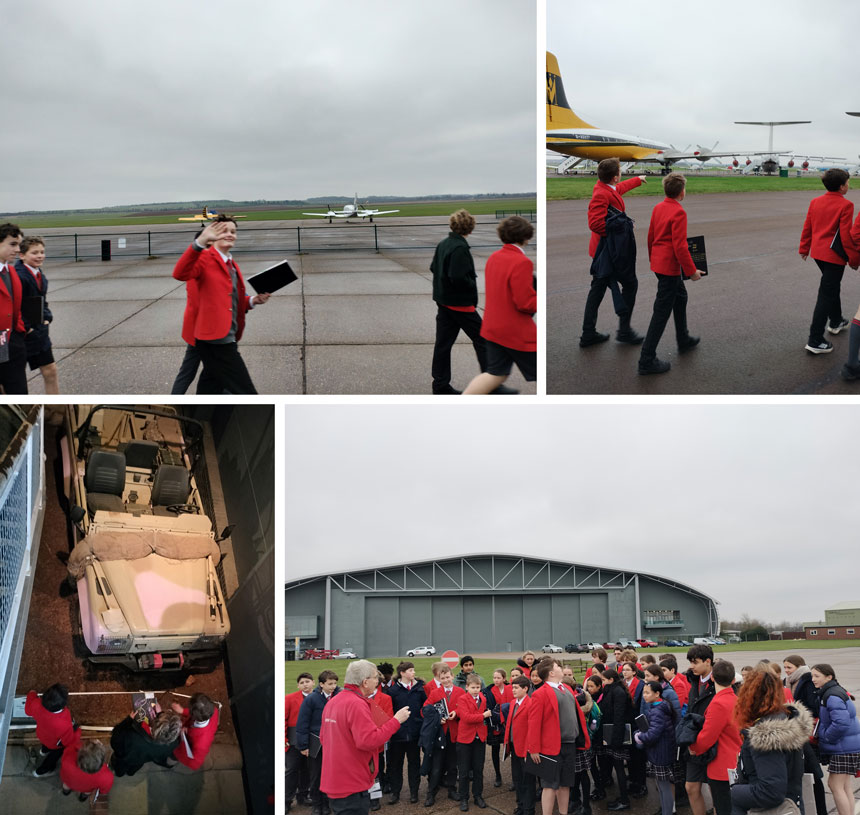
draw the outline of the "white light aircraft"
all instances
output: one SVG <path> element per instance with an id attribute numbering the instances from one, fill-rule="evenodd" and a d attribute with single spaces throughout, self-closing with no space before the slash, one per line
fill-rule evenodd
<path id="1" fill-rule="evenodd" d="M 399 210 L 392 210 L 384 211 L 373 209 L 368 209 L 366 203 L 363 207 L 359 205 L 356 193 L 352 204 L 346 204 L 342 210 L 333 210 L 330 205 L 326 213 L 314 212 L 304 212 L 303 215 L 328 218 L 330 224 L 333 218 L 347 219 L 354 218 L 369 218 L 372 223 L 374 216 L 399 212 Z"/>

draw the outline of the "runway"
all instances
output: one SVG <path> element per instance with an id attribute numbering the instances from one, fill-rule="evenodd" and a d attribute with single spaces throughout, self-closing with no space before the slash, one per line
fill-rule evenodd
<path id="1" fill-rule="evenodd" d="M 435 244 L 448 234 L 447 218 L 386 219 L 388 247 L 380 240 L 379 252 L 367 244 L 374 225 L 334 224 L 315 234 L 328 233 L 329 249 L 302 253 L 283 251 L 278 226 L 296 227 L 297 222 L 240 222 L 235 257 L 245 278 L 286 257 L 300 279 L 249 313 L 239 349 L 260 394 L 430 394 L 430 369 L 435 333 L 435 312 L 429 267 Z M 63 394 L 168 394 L 185 351 L 180 331 L 185 301 L 185 284 L 171 278 L 174 265 L 196 230 L 185 223 L 172 227 L 159 226 L 159 243 L 152 237 L 154 260 L 145 253 L 128 255 L 141 247 L 147 230 L 99 227 L 78 230 L 78 246 L 95 245 L 107 234 L 112 241 L 112 261 L 59 259 L 68 229 L 42 230 L 48 248 L 44 270 L 50 282 L 48 300 L 55 318 L 50 331 Z M 479 275 L 480 311 L 483 307 L 483 268 L 488 256 L 500 247 L 492 216 L 482 216 L 470 241 Z M 461 390 L 479 370 L 471 344 L 462 334 L 452 354 L 453 385 Z M 535 384 L 524 382 L 515 367 L 508 384 L 528 394 L 535 394 Z M 43 393 L 39 372 L 29 374 L 30 393 Z M 119 237 L 126 237 L 125 255 L 117 246 Z M 526 247 L 534 261 L 534 247 Z"/>
<path id="2" fill-rule="evenodd" d="M 833 353 L 815 356 L 804 351 L 821 274 L 811 258 L 804 264 L 797 251 L 808 202 L 819 193 L 787 192 L 701 195 L 688 197 L 683 203 L 688 215 L 688 236 L 705 235 L 710 275 L 697 282 L 687 281 L 689 332 L 701 336 L 701 346 L 679 359 L 671 320 L 658 348 L 658 356 L 672 363 L 671 372 L 657 376 L 637 375 L 639 349 L 614 342 L 617 322 L 608 293 L 601 306 L 597 330 L 613 334 L 609 342 L 586 349 L 578 348 L 584 304 L 590 284 L 588 248 L 587 200 L 547 202 L 547 394 L 787 394 L 859 394 L 860 382 L 844 382 L 838 374 L 847 357 L 848 331 L 828 338 L 835 344 Z M 650 321 L 657 280 L 647 267 L 647 234 L 651 211 L 662 197 L 626 197 L 627 212 L 636 222 L 639 288 L 632 324 L 643 335 Z M 842 284 L 843 315 L 852 319 L 860 302 L 860 274 L 847 267 Z"/>

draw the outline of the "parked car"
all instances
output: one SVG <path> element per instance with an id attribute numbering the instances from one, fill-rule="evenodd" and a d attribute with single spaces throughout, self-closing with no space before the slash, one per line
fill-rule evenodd
<path id="1" fill-rule="evenodd" d="M 218 534 L 209 511 L 213 500 L 204 500 L 197 478 L 208 480 L 203 452 L 203 426 L 197 421 L 181 416 L 172 406 L 141 406 L 74 405 L 67 407 L 62 441 L 63 483 L 75 544 L 67 563 L 70 580 L 76 585 L 80 637 L 89 663 L 122 665 L 132 671 L 211 670 L 221 661 L 223 643 L 230 630 L 230 620 L 217 567 L 223 556 L 219 543 L 229 537 L 230 526 Z"/>
<path id="2" fill-rule="evenodd" d="M 727 642 L 723 639 L 719 637 L 713 637 L 712 640 L 713 644 L 720 645 L 725 645 L 726 643 Z"/>
<path id="3" fill-rule="evenodd" d="M 740 637 L 735 635 L 728 637 L 728 642 L 731 643 L 739 643 L 742 641 Z"/>
<path id="4" fill-rule="evenodd" d="M 658 647 L 658 643 L 652 640 L 645 638 L 637 640 L 637 641 L 641 647 Z"/>
<path id="5" fill-rule="evenodd" d="M 552 644 L 545 644 L 541 649 L 543 653 L 562 653 L 563 649 L 559 646 Z"/>
<path id="6" fill-rule="evenodd" d="M 598 642 L 587 642 L 586 645 L 589 652 L 599 649 L 601 649 L 604 647 L 602 643 Z"/>
<path id="7" fill-rule="evenodd" d="M 407 657 L 424 656 L 431 656 L 436 654 L 436 649 L 432 646 L 419 646 L 405 652 Z"/>
<path id="8" fill-rule="evenodd" d="M 357 659 L 357 655 L 353 652 L 349 650 L 340 650 L 331 657 L 334 659 L 348 659 L 353 660 Z"/>
<path id="9" fill-rule="evenodd" d="M 687 640 L 684 639 L 679 641 L 682 647 L 690 647 L 693 643 Z"/>
<path id="10" fill-rule="evenodd" d="M 618 641 L 618 645 L 623 648 L 628 648 L 635 649 L 640 646 L 640 643 L 636 641 L 627 639 L 621 639 Z"/>
<path id="11" fill-rule="evenodd" d="M 670 647 L 682 647 L 683 645 L 682 641 L 672 639 L 665 642 L 665 646 Z"/>
<path id="12" fill-rule="evenodd" d="M 602 647 L 605 649 L 609 650 L 613 650 L 616 648 L 621 647 L 615 642 L 610 641 L 608 642 L 603 643 Z"/>

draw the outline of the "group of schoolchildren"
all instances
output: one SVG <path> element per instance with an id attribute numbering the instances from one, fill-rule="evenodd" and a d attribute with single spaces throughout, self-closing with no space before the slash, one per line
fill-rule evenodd
<path id="1" fill-rule="evenodd" d="M 380 754 L 378 782 L 390 805 L 400 801 L 405 759 L 411 804 L 417 803 L 421 775 L 428 779 L 424 806 L 431 807 L 443 786 L 465 813 L 471 800 L 484 809 L 483 778 L 487 744 L 491 745 L 496 787 L 502 785 L 501 760 L 509 756 L 517 815 L 534 815 L 536 801 L 545 815 L 591 815 L 591 802 L 607 798 L 607 789 L 615 784 L 618 796 L 606 804 L 611 812 L 631 809 L 630 798 L 647 796 L 646 778 L 653 777 L 660 802 L 659 815 L 670 815 L 686 803 L 695 815 L 706 815 L 702 784 L 709 787 L 716 815 L 734 815 L 779 806 L 788 800 L 803 813 L 802 780 L 804 772 L 812 773 L 817 815 L 827 815 L 820 763 L 829 764 L 828 782 L 839 815 L 853 815 L 853 778 L 860 775 L 860 728 L 853 699 L 837 682 L 831 665 L 806 666 L 800 655 L 786 656 L 784 683 L 779 663 L 762 662 L 737 674 L 731 662 L 715 659 L 710 645 L 693 645 L 686 654 L 691 667 L 681 674 L 674 654 L 655 656 L 617 649 L 612 663 L 603 649 L 596 649 L 581 686 L 558 658 L 526 652 L 509 674 L 498 668 L 489 687 L 475 671 L 472 656 L 464 656 L 457 676 L 443 661 L 433 664 L 431 681 L 416 678 L 413 662 L 378 665 L 380 684 L 371 699 L 382 722 L 392 717 L 392 710 L 407 706 L 412 714 Z M 319 770 L 321 759 L 318 734 L 326 701 L 339 692 L 336 673 L 323 670 L 317 688 L 310 673 L 299 676 L 299 691 L 286 697 L 287 756 L 286 771 L 287 813 L 296 799 L 313 807 L 312 815 L 324 815 L 329 811 Z M 381 809 L 377 795 L 370 809 Z"/>
<path id="2" fill-rule="evenodd" d="M 36 735 L 40 743 L 37 766 L 31 774 L 35 777 L 44 777 L 54 773 L 59 762 L 63 796 L 77 792 L 81 802 L 107 796 L 114 783 L 114 776 L 133 775 L 149 760 L 170 769 L 179 762 L 193 771 L 201 768 L 214 740 L 219 720 L 218 705 L 202 693 L 191 695 L 188 708 L 173 702 L 170 711 L 160 711 L 151 723 L 146 716 L 133 713 L 113 728 L 110 741 L 112 753 L 108 759 L 106 746 L 98 739 L 84 739 L 68 707 L 69 690 L 63 684 L 53 684 L 41 694 L 31 690 L 25 700 L 25 713 L 36 721 Z"/>
<path id="3" fill-rule="evenodd" d="M 45 256 L 45 243 L 41 237 L 25 237 L 19 227 L 10 223 L 0 224 L 0 386 L 7 395 L 28 393 L 26 367 L 33 371 L 39 370 L 43 378 L 47 394 L 59 394 L 57 370 L 52 351 L 49 326 L 53 318 L 46 300 L 48 282 L 42 269 Z M 21 308 L 26 299 L 27 307 Z"/>
<path id="4" fill-rule="evenodd" d="M 626 215 L 623 194 L 645 183 L 646 176 L 637 176 L 621 182 L 620 160 L 613 158 L 600 161 L 597 171 L 598 177 L 588 209 L 588 224 L 592 234 L 589 246 L 592 280 L 585 307 L 580 345 L 582 349 L 607 341 L 610 335 L 597 330 L 598 309 L 609 288 L 620 324 L 615 338 L 620 344 L 642 345 L 638 365 L 639 375 L 667 373 L 672 364 L 657 357 L 657 347 L 671 315 L 674 321 L 678 353 L 683 354 L 698 346 L 701 338 L 690 334 L 687 323 L 687 294 L 684 279 L 699 280 L 703 272 L 696 268 L 687 243 L 687 217 L 681 202 L 685 199 L 686 178 L 675 171 L 663 177 L 664 200 L 656 205 L 652 212 L 647 241 L 650 268 L 657 278 L 657 290 L 651 319 L 644 337 L 630 326 L 638 285 L 635 269 L 636 251 L 632 222 Z M 830 353 L 834 347 L 824 334 L 836 335 L 849 328 L 848 358 L 840 373 L 845 380 L 860 379 L 860 308 L 852 321 L 843 317 L 840 294 L 841 282 L 846 264 L 856 270 L 860 265 L 860 215 L 852 224 L 854 205 L 845 197 L 850 185 L 847 171 L 833 167 L 822 174 L 822 182 L 827 192 L 810 202 L 798 249 L 803 262 L 811 256 L 820 269 L 821 277 L 805 350 L 814 355 Z"/>

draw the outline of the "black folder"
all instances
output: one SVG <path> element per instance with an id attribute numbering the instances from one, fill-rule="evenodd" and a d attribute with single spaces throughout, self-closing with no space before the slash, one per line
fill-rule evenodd
<path id="1" fill-rule="evenodd" d="M 272 293 L 284 287 L 297 280 L 297 276 L 293 271 L 288 261 L 284 260 L 248 278 L 247 283 L 252 286 L 257 293 Z"/>
<path id="2" fill-rule="evenodd" d="M 838 225 L 830 248 L 837 254 L 847 263 L 849 258 L 845 250 L 841 238 L 840 229 Z"/>
<path id="3" fill-rule="evenodd" d="M 528 754 L 524 760 L 524 767 L 525 771 L 538 777 L 551 782 L 557 780 L 559 776 L 559 766 L 558 757 L 548 756 L 540 753 L 540 763 L 535 763 Z"/>
<path id="4" fill-rule="evenodd" d="M 638 714 L 634 720 L 634 724 L 641 733 L 645 733 L 649 730 L 649 725 L 647 717 L 643 714 Z"/>
<path id="5" fill-rule="evenodd" d="M 687 237 L 687 242 L 690 253 L 695 266 L 704 276 L 708 274 L 708 267 L 704 236 Z"/>
<path id="6" fill-rule="evenodd" d="M 612 741 L 612 733 L 614 725 L 606 722 L 603 726 L 603 736 L 605 745 L 610 745 Z M 624 731 L 624 736 L 622 741 L 622 745 L 632 745 L 632 738 L 631 725 L 627 723 L 623 725 Z"/>
<path id="7" fill-rule="evenodd" d="M 30 326 L 35 328 L 41 326 L 44 321 L 44 304 L 45 298 L 41 296 L 27 296 L 22 298 L 21 307 L 21 313 Z"/>

